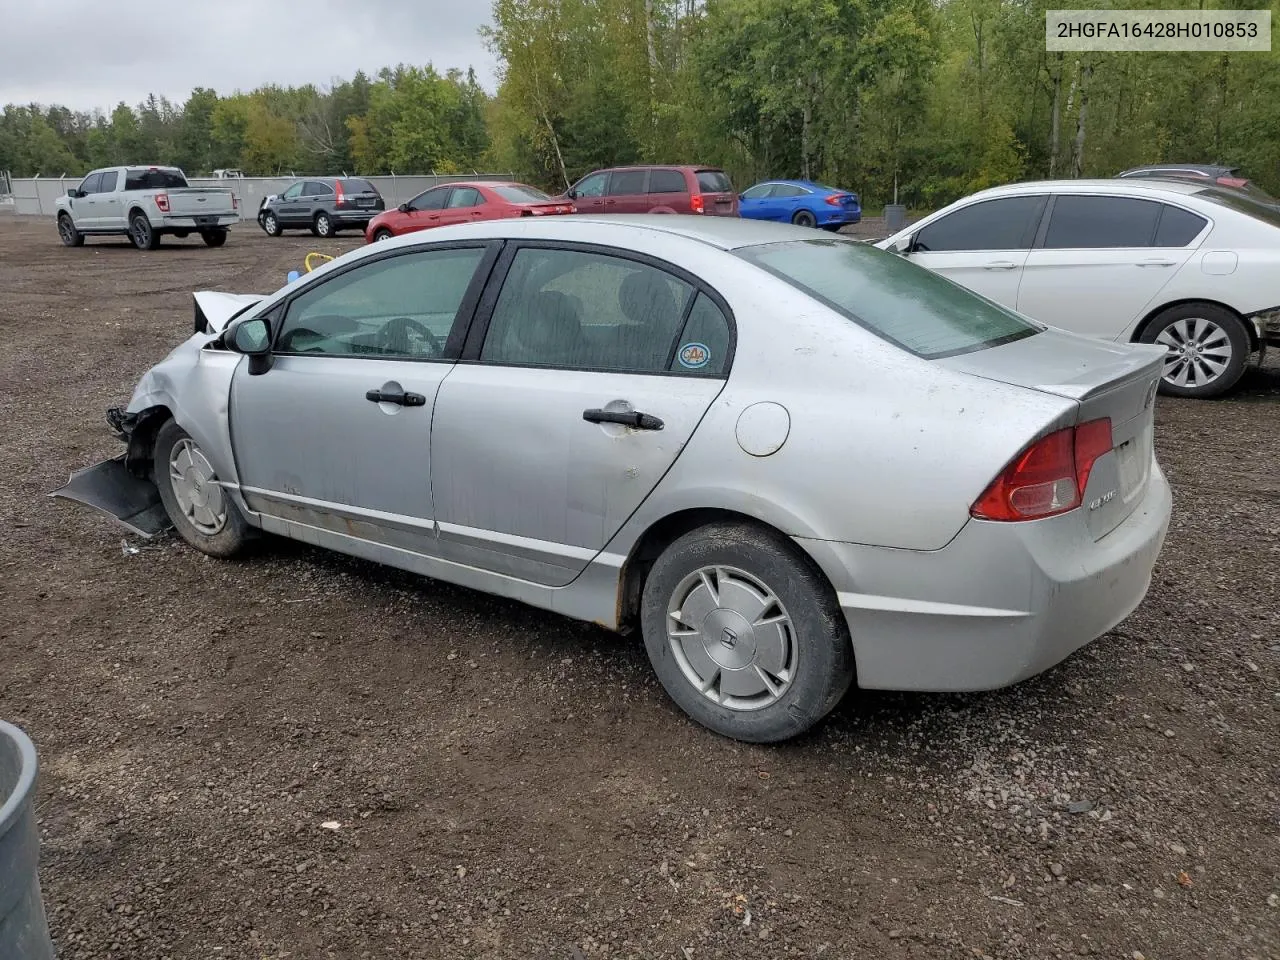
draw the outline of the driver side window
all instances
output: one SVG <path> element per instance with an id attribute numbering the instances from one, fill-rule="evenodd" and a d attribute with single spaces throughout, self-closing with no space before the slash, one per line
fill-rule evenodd
<path id="1" fill-rule="evenodd" d="M 303 183 L 296 183 L 290 187 L 282 194 L 282 199 L 287 200 L 291 200 L 297 198 L 301 194 L 303 187 Z"/>
<path id="2" fill-rule="evenodd" d="M 580 182 L 576 189 L 576 196 L 587 198 L 602 197 L 604 193 L 608 177 L 608 173 L 600 173 L 589 176 Z"/>
<path id="3" fill-rule="evenodd" d="M 305 290 L 290 302 L 275 346 L 277 354 L 319 354 L 331 356 L 374 358 L 439 359 L 476 269 L 486 254 L 483 246 L 419 251 L 381 259 L 357 267 Z"/>

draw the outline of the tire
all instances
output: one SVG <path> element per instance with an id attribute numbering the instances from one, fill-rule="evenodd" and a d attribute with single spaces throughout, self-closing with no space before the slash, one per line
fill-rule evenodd
<path id="1" fill-rule="evenodd" d="M 156 250 L 160 245 L 160 235 L 155 231 L 145 214 L 138 212 L 131 217 L 129 223 L 129 236 L 135 247 L 140 250 Z"/>
<path id="2" fill-rule="evenodd" d="M 792 218 L 792 223 L 798 226 L 812 228 L 818 224 L 815 215 L 809 211 L 803 209 L 796 212 Z"/>
<path id="3" fill-rule="evenodd" d="M 70 216 L 64 213 L 58 216 L 57 225 L 60 238 L 64 246 L 71 247 L 80 247 L 84 245 L 85 239 L 84 235 L 79 232 Z"/>
<path id="4" fill-rule="evenodd" d="M 335 232 L 332 219 L 326 212 L 320 212 L 315 215 L 313 223 L 312 231 L 315 236 L 325 238 L 329 238 L 333 236 Z"/>
<path id="5" fill-rule="evenodd" d="M 216 479 L 211 467 L 190 435 L 171 419 L 159 429 L 154 443 L 152 476 L 167 514 L 182 538 L 199 551 L 218 558 L 230 558 L 240 553 L 257 533 L 246 522 L 234 503 L 221 488 L 209 482 Z M 179 474 L 190 479 L 179 479 Z"/>
<path id="6" fill-rule="evenodd" d="M 1168 308 L 1153 318 L 1139 337 L 1140 341 L 1166 346 L 1169 350 L 1159 390 L 1168 395 L 1201 399 L 1219 396 L 1231 389 L 1243 375 L 1252 347 L 1248 332 L 1239 318 L 1227 309 L 1209 303 L 1187 303 Z"/>
<path id="7" fill-rule="evenodd" d="M 854 675 L 853 650 L 848 628 L 829 585 L 813 563 L 782 535 L 752 525 L 725 523 L 702 527 L 676 540 L 660 555 L 645 580 L 641 600 L 642 633 L 649 659 L 664 689 L 689 716 L 715 732 L 740 741 L 760 743 L 778 742 L 802 733 L 826 716 L 847 692 Z M 681 639 L 668 635 L 668 625 L 688 631 Z M 675 619 L 672 612 L 682 612 L 685 619 Z"/>
<path id="8" fill-rule="evenodd" d="M 201 236 L 206 246 L 213 248 L 220 247 L 224 245 L 228 237 L 228 231 L 225 229 L 209 230 L 201 231 Z"/>
<path id="9" fill-rule="evenodd" d="M 270 236 L 275 237 L 280 237 L 283 231 L 280 225 L 278 218 L 275 213 L 268 211 L 261 216 L 260 220 L 260 224 L 265 233 Z"/>
<path id="10" fill-rule="evenodd" d="M 392 232 L 384 227 L 374 233 L 373 238 L 373 242 L 380 242 L 392 238 L 393 236 Z"/>

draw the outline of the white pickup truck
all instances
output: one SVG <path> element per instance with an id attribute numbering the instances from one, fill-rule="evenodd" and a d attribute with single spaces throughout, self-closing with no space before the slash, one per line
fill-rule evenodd
<path id="1" fill-rule="evenodd" d="M 59 237 L 66 246 L 82 246 L 87 235 L 127 235 L 138 249 L 156 249 L 165 233 L 181 238 L 197 232 L 209 247 L 221 247 L 227 239 L 229 225 L 238 222 L 238 202 L 231 190 L 222 188 L 191 188 L 180 168 L 158 166 L 124 166 L 94 170 L 78 185 L 56 200 Z"/>

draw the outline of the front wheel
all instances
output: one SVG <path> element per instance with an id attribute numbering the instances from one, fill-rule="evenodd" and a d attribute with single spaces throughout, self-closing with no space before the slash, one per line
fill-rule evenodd
<path id="1" fill-rule="evenodd" d="M 204 453 L 190 435 L 173 420 L 169 420 L 158 431 L 153 450 L 153 479 L 167 514 L 184 540 L 201 552 L 220 558 L 229 558 L 241 552 L 252 538 L 254 533 L 224 490 L 217 482 L 215 471 Z"/>
<path id="2" fill-rule="evenodd" d="M 792 216 L 792 223 L 798 226 L 810 228 L 815 227 L 817 222 L 816 218 L 813 213 L 807 210 L 799 210 Z"/>
<path id="3" fill-rule="evenodd" d="M 281 235 L 282 231 L 279 221 L 275 213 L 270 211 L 262 215 L 260 220 L 260 224 L 265 233 L 273 237 L 277 237 Z"/>
<path id="4" fill-rule="evenodd" d="M 205 244 L 209 247 L 214 248 L 223 246 L 227 240 L 228 232 L 226 229 L 217 229 L 201 231 L 201 236 Z"/>
<path id="5" fill-rule="evenodd" d="M 800 734 L 830 713 L 852 683 L 854 668 L 851 638 L 830 586 L 808 558 L 781 535 L 746 524 L 715 524 L 695 530 L 674 542 L 660 555 L 644 583 L 641 601 L 642 632 L 648 656 L 664 689 L 687 714 L 715 732 L 742 741 L 763 743 L 780 741 Z"/>
<path id="6" fill-rule="evenodd" d="M 1190 303 L 1172 307 L 1158 314 L 1141 334 L 1140 341 L 1164 346 L 1168 352 L 1160 385 L 1161 393 L 1193 398 L 1209 398 L 1221 395 L 1234 386 L 1242 376 L 1251 350 L 1249 335 L 1239 318 L 1224 308 L 1209 303 Z"/>
<path id="7" fill-rule="evenodd" d="M 156 250 L 160 244 L 160 235 L 157 234 L 144 213 L 137 213 L 130 219 L 129 235 L 134 246 L 140 250 Z"/>
<path id="8" fill-rule="evenodd" d="M 79 247 L 84 245 L 84 235 L 78 231 L 69 215 L 60 213 L 57 220 L 57 225 L 60 238 L 63 244 L 68 247 Z"/>
<path id="9" fill-rule="evenodd" d="M 380 242 L 391 238 L 393 235 L 389 229 L 381 228 L 374 233 L 373 238 L 373 242 Z"/>

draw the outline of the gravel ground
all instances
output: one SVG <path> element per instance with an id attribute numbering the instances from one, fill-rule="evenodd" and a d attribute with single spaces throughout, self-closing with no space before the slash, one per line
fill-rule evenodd
<path id="1" fill-rule="evenodd" d="M 1126 623 L 1045 676 L 1003 692 L 965 696 L 853 694 L 817 732 L 775 749 L 720 740 L 684 718 L 657 688 L 639 642 L 497 599 L 276 540 L 239 563 L 209 561 L 173 539 L 131 540 L 104 518 L 45 495 L 77 468 L 119 451 L 103 423 L 103 408 L 126 399 L 137 377 L 190 331 L 192 289 L 272 290 L 318 241 L 297 235 L 274 241 L 243 225 L 219 251 L 186 239 L 143 254 L 111 240 L 63 250 L 49 221 L 0 217 L 0 388 L 5 416 L 0 483 L 0 715 L 25 727 L 40 749 L 44 894 L 60 959 L 87 958 L 751 958 L 1280 958 L 1280 670 L 1280 366 L 1258 371 L 1222 402 L 1159 401 L 1158 452 L 1175 488 L 1175 519 L 1147 601 Z M 324 246 L 346 251 L 359 241 L 343 237 Z"/>

